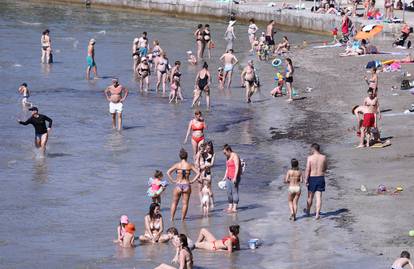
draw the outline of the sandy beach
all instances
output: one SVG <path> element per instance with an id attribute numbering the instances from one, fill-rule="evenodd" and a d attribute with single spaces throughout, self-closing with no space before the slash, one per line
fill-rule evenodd
<path id="1" fill-rule="evenodd" d="M 135 82 L 131 76 L 129 54 L 131 37 L 143 30 L 132 17 L 136 16 L 152 33 L 160 35 L 172 60 L 185 61 L 185 50 L 192 47 L 192 27 L 198 22 L 165 17 L 155 22 L 149 14 L 125 13 L 102 9 L 86 12 L 77 6 L 56 6 L 47 11 L 64 19 L 47 21 L 56 31 L 57 62 L 51 71 L 39 68 L 37 55 L 38 33 L 44 26 L 43 4 L 36 4 L 32 11 L 26 4 L 18 5 L 26 16 L 35 13 L 34 19 L 17 20 L 12 11 L 17 9 L 9 2 L 3 12 L 4 26 L 0 30 L 18 40 L 18 49 L 29 52 L 34 45 L 33 59 L 20 55 L 14 57 L 10 46 L 0 47 L 6 52 L 0 62 L 0 74 L 5 80 L 7 90 L 0 105 L 8 114 L 0 121 L 7 131 L 0 136 L 6 142 L 0 155 L 3 187 L 0 191 L 0 227 L 15 223 L 14 229 L 20 231 L 14 238 L 6 228 L 0 229 L 0 268 L 153 268 L 161 262 L 170 262 L 174 249 L 167 245 L 140 245 L 135 249 L 127 251 L 111 244 L 120 214 L 128 213 L 141 232 L 149 201 L 145 194 L 147 177 L 160 167 L 165 171 L 175 160 L 180 147 L 191 148 L 182 144 L 186 126 L 191 116 L 190 99 L 196 68 L 191 66 L 183 68 L 186 101 L 178 106 L 168 105 L 166 99 L 151 92 L 147 95 L 137 94 Z M 229 142 L 248 164 L 240 186 L 241 198 L 239 215 L 228 215 L 222 212 L 226 204 L 226 194 L 213 184 L 218 204 L 208 219 L 201 216 L 196 190 L 192 197 L 188 220 L 183 223 L 166 221 L 166 228 L 173 225 L 194 239 L 200 228 L 207 227 L 222 237 L 228 224 L 238 223 L 241 227 L 241 250 L 231 255 L 194 250 L 195 265 L 202 268 L 274 268 L 281 269 L 310 268 L 388 268 L 402 250 L 414 251 L 414 239 L 408 236 L 408 231 L 414 229 L 412 211 L 414 184 L 411 179 L 414 173 L 413 116 L 401 113 L 414 103 L 414 96 L 407 91 L 400 91 L 401 72 L 379 73 L 379 98 L 382 114 L 380 125 L 381 135 L 391 140 L 391 147 L 356 149 L 358 139 L 352 129 L 356 124 L 350 108 L 362 103 L 368 89 L 363 77 L 368 75 L 365 65 L 369 60 L 401 58 L 403 56 L 377 55 L 358 57 L 338 57 L 343 48 L 312 49 L 312 44 L 305 48 L 296 48 L 305 40 L 319 40 L 328 38 L 303 33 L 278 32 L 276 41 L 286 34 L 293 43 L 291 56 L 295 70 L 295 87 L 300 95 L 289 105 L 285 97 L 273 98 L 268 93 L 275 85 L 275 69 L 267 62 L 256 61 L 256 57 L 248 53 L 246 25 L 236 25 L 237 42 L 236 55 L 241 60 L 233 79 L 233 88 L 228 93 L 213 89 L 213 110 L 206 113 L 209 137 L 214 141 L 218 157 L 214 172 L 214 181 L 221 179 L 225 168 L 220 146 Z M 328 159 L 327 189 L 323 197 L 322 218 L 318 221 L 299 214 L 297 222 L 290 222 L 286 186 L 282 181 L 292 158 L 297 158 L 304 170 L 310 144 L 318 142 Z M 34 99 L 56 118 L 56 129 L 51 138 L 49 154 L 45 162 L 32 157 L 31 130 L 17 127 L 14 118 L 26 116 L 16 102 L 15 85 L 30 79 L 34 85 Z M 112 132 L 102 92 L 112 75 L 117 75 L 133 92 L 127 101 L 125 129 L 121 134 Z M 92 35 L 98 39 L 98 61 L 108 78 L 87 84 L 83 79 L 85 41 Z M 244 90 L 239 88 L 241 67 L 254 58 L 262 86 L 249 105 L 243 103 Z M 217 60 L 224 48 L 221 32 L 225 26 L 222 21 L 211 21 L 218 45 L 210 62 L 214 77 L 219 64 Z M 383 51 L 396 51 L 391 46 L 393 37 L 384 35 L 372 41 Z M 164 218 L 168 220 L 171 195 L 171 187 L 163 198 L 162 211 Z M 399 185 L 404 190 L 396 195 L 376 193 L 379 184 L 383 184 L 391 191 Z M 256 251 L 248 249 L 247 240 L 258 237 L 262 243 Z M 180 29 L 178 36 L 183 45 L 179 47 L 171 39 L 173 29 Z M 306 205 L 306 191 L 302 191 L 300 213 Z M 403 65 L 403 70 L 414 74 L 414 65 Z M 22 42 L 22 36 L 28 37 L 31 43 Z M 27 253 L 27 259 L 21 260 L 21 253 Z M 360 191 L 361 185 L 366 186 L 367 192 Z M 391 86 L 397 86 L 397 90 L 391 92 Z M 158 25 L 167 25 L 161 31 Z M 79 34 L 81 28 L 87 35 Z M 21 37 L 13 37 L 16 31 Z"/>
<path id="2" fill-rule="evenodd" d="M 290 120 L 288 128 L 271 130 L 272 124 L 268 123 L 262 129 L 268 129 L 267 136 L 276 139 L 278 156 L 287 156 L 283 163 L 288 165 L 289 153 L 296 149 L 291 146 L 282 146 L 287 139 L 297 141 L 296 150 L 302 156 L 303 161 L 309 144 L 316 141 L 322 145 L 330 160 L 328 174 L 328 187 L 324 200 L 325 217 L 319 223 L 309 219 L 300 220 L 286 231 L 286 226 L 273 220 L 281 217 L 279 210 L 269 213 L 266 221 L 255 224 L 267 231 L 262 237 L 276 237 L 275 241 L 284 243 L 302 253 L 314 252 L 315 261 L 324 261 L 324 265 L 330 268 L 356 268 L 360 266 L 372 268 L 386 267 L 404 249 L 411 249 L 414 241 L 408 235 L 408 231 L 412 229 L 412 216 L 408 208 L 413 200 L 411 193 L 413 186 L 410 177 L 413 173 L 413 151 L 412 138 L 414 123 L 413 115 L 403 115 L 402 112 L 410 107 L 414 99 L 410 92 L 397 90 L 391 92 L 391 86 L 399 87 L 402 72 L 388 73 L 380 73 L 379 99 L 383 117 L 380 123 L 382 136 L 391 138 L 392 146 L 380 149 L 356 149 L 357 139 L 355 132 L 349 130 L 356 124 L 350 109 L 355 105 L 362 103 L 367 87 L 363 77 L 368 74 L 365 66 L 368 61 L 375 59 L 391 59 L 400 57 L 377 55 L 341 58 L 337 56 L 344 49 L 314 49 L 309 48 L 292 52 L 298 79 L 295 85 L 301 89 L 312 87 L 313 91 L 302 95 L 307 98 L 293 103 L 294 109 L 286 115 Z M 387 194 L 381 195 L 375 193 L 379 184 L 384 184 L 391 192 L 398 186 L 403 186 L 404 191 L 396 195 Z M 280 259 L 285 261 L 286 268 L 295 268 L 307 262 L 307 258 L 299 258 L 292 263 L 292 257 L 281 256 Z M 391 50 L 392 37 L 384 37 L 373 42 L 382 50 Z M 285 190 L 280 179 L 273 184 L 275 196 L 284 195 Z M 277 254 L 283 246 L 277 243 L 271 247 Z M 285 197 L 272 200 L 271 205 L 279 205 Z M 404 65 L 403 70 L 409 72 L 414 70 L 411 65 Z M 273 259 L 263 262 L 265 267 L 270 268 Z M 311 263 L 305 268 L 320 268 L 320 265 Z M 360 190 L 361 184 L 367 186 L 367 193 Z M 303 198 L 302 208 L 306 205 Z M 281 101 L 279 105 L 286 106 Z M 287 219 L 287 214 L 282 216 Z"/>

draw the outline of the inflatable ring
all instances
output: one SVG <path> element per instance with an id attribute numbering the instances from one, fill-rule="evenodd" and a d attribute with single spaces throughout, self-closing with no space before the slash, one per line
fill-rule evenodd
<path id="1" fill-rule="evenodd" d="M 277 58 L 276 58 L 271 62 L 273 63 L 271 63 L 273 67 L 277 67 L 281 65 L 282 61 L 281 59 Z"/>

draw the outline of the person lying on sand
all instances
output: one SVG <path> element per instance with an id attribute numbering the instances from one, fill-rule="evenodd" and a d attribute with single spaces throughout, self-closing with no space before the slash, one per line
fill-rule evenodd
<path id="1" fill-rule="evenodd" d="M 218 239 L 210 232 L 204 228 L 201 229 L 197 240 L 194 246 L 199 249 L 209 250 L 216 251 L 221 251 L 225 250 L 231 253 L 235 250 L 240 250 L 240 245 L 238 236 L 240 227 L 239 225 L 233 225 L 229 227 L 229 235 L 222 238 L 223 239 Z"/>
<path id="2" fill-rule="evenodd" d="M 368 43 L 365 39 L 362 39 L 360 44 L 356 41 L 353 43 L 351 47 L 347 47 L 345 51 L 345 53 L 341 53 L 340 55 L 341 57 L 350 56 L 354 56 L 372 54 L 378 54 L 379 52 L 376 46 L 373 45 Z"/>

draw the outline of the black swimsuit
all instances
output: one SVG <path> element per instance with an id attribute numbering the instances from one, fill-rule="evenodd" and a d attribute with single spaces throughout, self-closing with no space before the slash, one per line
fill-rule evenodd
<path id="1" fill-rule="evenodd" d="M 199 78 L 198 85 L 199 89 L 202 91 L 204 90 L 205 86 L 209 85 L 208 84 L 208 80 L 209 78 L 207 74 L 205 74 L 204 78 Z"/>
<path id="2" fill-rule="evenodd" d="M 143 69 L 145 68 L 141 68 L 139 71 L 139 75 L 143 76 L 142 77 L 147 77 L 149 74 L 149 68 L 147 67 L 148 68 Z M 146 75 L 144 76 L 143 75 L 144 72 L 146 72 Z"/>

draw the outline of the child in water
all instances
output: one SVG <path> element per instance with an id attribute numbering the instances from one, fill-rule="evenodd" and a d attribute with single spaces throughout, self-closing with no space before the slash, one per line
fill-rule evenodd
<path id="1" fill-rule="evenodd" d="M 152 198 L 152 202 L 160 204 L 161 202 L 161 195 L 164 191 L 167 185 L 168 185 L 167 182 L 162 180 L 163 176 L 162 172 L 158 170 L 156 170 L 154 174 L 154 178 L 150 178 L 148 182 L 149 186 L 150 186 L 147 191 L 147 195 Z"/>
<path id="2" fill-rule="evenodd" d="M 210 190 L 209 184 L 207 181 L 203 181 L 203 186 L 201 192 L 202 197 L 201 200 L 202 205 L 203 213 L 204 216 L 208 216 L 209 211 L 210 207 L 210 204 L 212 204 L 212 198 L 211 200 L 212 195 L 211 188 Z"/>
<path id="3" fill-rule="evenodd" d="M 414 267 L 410 260 L 410 253 L 407 251 L 402 251 L 401 255 L 400 253 L 400 258 L 397 258 L 394 262 L 391 268 L 394 269 L 402 269 L 407 265 L 409 265 L 410 269 L 414 269 Z"/>
<path id="4" fill-rule="evenodd" d="M 126 215 L 122 215 L 120 219 L 120 222 L 117 228 L 117 240 L 114 240 L 114 243 L 122 243 L 124 236 L 126 232 L 125 230 L 125 226 L 129 223 L 128 216 Z"/>
<path id="5" fill-rule="evenodd" d="M 187 60 L 190 64 L 195 65 L 197 64 L 197 59 L 192 53 L 192 51 L 187 51 Z"/>
<path id="6" fill-rule="evenodd" d="M 218 70 L 217 78 L 219 83 L 219 89 L 224 89 L 224 71 L 223 67 L 219 67 Z"/>
<path id="7" fill-rule="evenodd" d="M 25 106 L 31 106 L 31 104 L 28 100 L 28 99 L 30 96 L 30 92 L 26 83 L 22 83 L 19 88 L 18 91 L 22 96 L 22 105 Z"/>
<path id="8" fill-rule="evenodd" d="M 285 179 L 285 183 L 289 184 L 288 191 L 288 201 L 291 214 L 289 219 L 295 221 L 296 221 L 296 217 L 298 205 L 299 198 L 301 193 L 301 189 L 300 185 L 303 181 L 302 173 L 299 168 L 299 164 L 298 160 L 292 158 L 291 163 L 291 168 L 287 173 Z"/>
<path id="9" fill-rule="evenodd" d="M 279 71 L 276 75 L 275 80 L 277 80 L 277 86 L 269 93 L 274 97 L 282 96 L 283 94 L 282 90 L 284 82 L 284 79 L 281 73 Z"/>
<path id="10" fill-rule="evenodd" d="M 128 223 L 125 227 L 125 233 L 124 238 L 120 244 L 121 246 L 125 248 L 134 247 L 134 241 L 135 225 L 132 223 Z"/>

